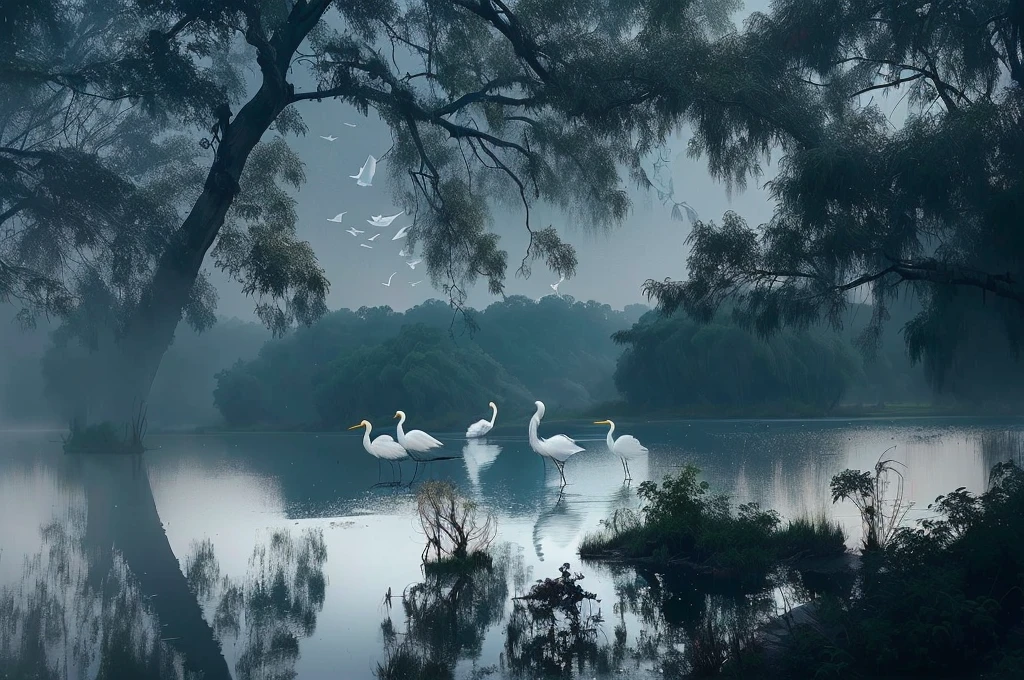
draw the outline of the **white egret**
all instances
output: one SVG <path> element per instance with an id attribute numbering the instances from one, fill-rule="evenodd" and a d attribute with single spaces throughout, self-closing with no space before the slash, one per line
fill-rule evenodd
<path id="1" fill-rule="evenodd" d="M 412 282 L 411 282 L 410 286 L 414 287 L 418 284 L 422 282 L 422 280 L 418 280 L 420 281 Z"/>
<path id="2" fill-rule="evenodd" d="M 341 223 L 344 215 L 347 214 L 347 210 L 338 214 L 334 217 L 327 220 L 333 222 L 337 223 Z"/>
<path id="3" fill-rule="evenodd" d="M 342 124 L 348 127 L 355 128 L 356 126 L 356 124 L 346 122 Z"/>
<path id="4" fill-rule="evenodd" d="M 401 478 L 401 470 L 400 461 L 409 457 L 408 452 L 389 435 L 383 434 L 371 441 L 372 426 L 370 422 L 364 419 L 360 423 L 349 428 L 351 430 L 364 427 L 365 429 L 362 441 L 364 449 L 371 455 L 379 460 L 379 482 L 380 474 L 380 461 L 385 460 L 392 464 L 399 462 L 399 482 Z"/>
<path id="5" fill-rule="evenodd" d="M 556 296 L 560 296 L 558 289 L 559 286 L 565 279 L 564 275 L 562 275 L 557 283 L 553 284 L 549 284 L 553 291 Z"/>
<path id="6" fill-rule="evenodd" d="M 356 185 L 366 187 L 372 186 L 372 180 L 376 170 L 377 159 L 369 155 L 357 175 L 348 176 L 357 180 Z"/>
<path id="7" fill-rule="evenodd" d="M 355 229 L 354 227 L 351 227 L 345 231 L 353 236 L 364 233 L 364 231 Z"/>
<path id="8" fill-rule="evenodd" d="M 537 411 L 532 417 L 529 424 L 529 442 L 532 449 L 543 458 L 551 459 L 559 472 L 563 487 L 566 483 L 563 467 L 566 461 L 574 454 L 586 450 L 577 445 L 574 440 L 563 434 L 559 434 L 546 439 L 540 438 L 538 434 L 538 427 L 545 413 L 545 407 L 542 401 L 535 401 Z"/>
<path id="9" fill-rule="evenodd" d="M 371 216 L 371 219 L 367 220 L 368 223 L 376 227 L 387 227 L 398 217 L 405 212 L 401 211 L 394 215 L 386 217 L 382 215 Z"/>
<path id="10" fill-rule="evenodd" d="M 489 402 L 489 406 L 492 410 L 492 416 L 490 421 L 482 419 L 471 425 L 466 432 L 466 438 L 472 438 L 481 437 L 487 434 L 493 428 L 496 418 L 498 409 L 494 402 Z"/>
<path id="11" fill-rule="evenodd" d="M 421 430 L 412 430 L 407 433 L 403 430 L 403 425 L 406 419 L 406 415 L 404 411 L 398 410 L 394 417 L 399 418 L 399 422 L 397 426 L 397 441 L 410 452 L 424 453 L 436 448 L 444 446 L 443 443 Z"/>
<path id="12" fill-rule="evenodd" d="M 406 261 L 406 263 L 410 268 L 414 270 L 416 266 L 417 265 L 421 263 L 422 261 L 421 259 L 418 259 L 414 260 Z"/>
<path id="13" fill-rule="evenodd" d="M 640 443 L 633 435 L 622 435 L 616 439 L 613 436 L 615 425 L 613 421 L 607 420 L 595 421 L 594 425 L 609 425 L 609 430 L 607 434 L 606 441 L 609 451 L 620 458 L 627 480 L 632 480 L 628 466 L 628 461 L 638 458 L 648 453 L 648 449 L 640 444 Z"/>
<path id="14" fill-rule="evenodd" d="M 391 286 L 391 282 L 394 277 L 397 273 L 398 272 L 394 272 L 389 278 L 387 282 L 386 283 L 382 283 L 382 285 L 386 287 L 390 287 Z"/>
<path id="15" fill-rule="evenodd" d="M 322 136 L 319 137 L 329 142 L 333 142 L 338 138 L 332 135 L 324 136 L 320 135 Z"/>
<path id="16" fill-rule="evenodd" d="M 407 257 L 411 255 L 411 251 L 410 253 L 405 246 L 400 250 L 399 255 L 401 257 Z"/>
<path id="17" fill-rule="evenodd" d="M 372 249 L 373 247 L 365 243 L 361 243 L 360 246 L 368 249 Z"/>
<path id="18" fill-rule="evenodd" d="M 411 225 L 400 228 L 399 230 L 391 240 L 398 240 L 404 238 L 407 234 L 407 232 L 413 227 Z"/>
<path id="19" fill-rule="evenodd" d="M 367 241 L 373 241 L 377 239 L 381 234 L 379 232 L 372 237 L 368 238 Z"/>

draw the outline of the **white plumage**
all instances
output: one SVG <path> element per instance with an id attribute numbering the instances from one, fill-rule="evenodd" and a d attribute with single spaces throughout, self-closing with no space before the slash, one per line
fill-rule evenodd
<path id="1" fill-rule="evenodd" d="M 627 479 L 631 479 L 628 467 L 629 460 L 633 460 L 642 456 L 648 453 L 648 449 L 642 445 L 633 435 L 622 435 L 616 439 L 613 436 L 615 425 L 613 421 L 608 420 L 604 420 L 593 423 L 599 425 L 609 425 L 609 430 L 607 434 L 606 441 L 609 450 L 615 455 L 620 458 Z"/>
<path id="2" fill-rule="evenodd" d="M 379 461 L 383 460 L 393 464 L 409 457 L 408 452 L 389 435 L 385 434 L 380 435 L 371 441 L 372 424 L 368 421 L 364 420 L 348 429 L 350 430 L 365 427 L 362 443 L 365 450 Z"/>
<path id="3" fill-rule="evenodd" d="M 420 453 L 424 453 L 436 448 L 443 446 L 443 443 L 421 430 L 412 430 L 408 432 L 404 432 L 403 425 L 406 419 L 406 414 L 402 411 L 397 411 L 394 418 L 399 418 L 399 422 L 397 426 L 397 436 L 398 442 L 408 451 Z"/>
<path id="4" fill-rule="evenodd" d="M 371 216 L 371 219 L 367 220 L 368 223 L 376 227 L 387 227 L 398 217 L 404 213 L 404 211 L 400 211 L 399 213 L 386 217 L 382 215 Z"/>
<path id="5" fill-rule="evenodd" d="M 538 434 L 539 424 L 545 413 L 545 407 L 542 401 L 535 401 L 537 411 L 532 417 L 529 424 L 529 440 L 531 448 L 540 456 L 552 460 L 559 472 L 563 486 L 566 483 L 563 470 L 565 462 L 574 454 L 586 450 L 576 444 L 574 440 L 563 434 L 558 434 L 546 439 L 540 438 Z"/>
<path id="6" fill-rule="evenodd" d="M 393 241 L 405 238 L 408 232 L 412 228 L 410 224 L 409 226 L 401 227 L 399 230 L 392 238 Z"/>
<path id="7" fill-rule="evenodd" d="M 493 402 L 489 402 L 489 406 L 492 410 L 492 416 L 490 421 L 482 419 L 470 425 L 466 432 L 466 438 L 472 438 L 481 437 L 487 434 L 493 428 L 497 414 L 497 405 Z"/>
<path id="8" fill-rule="evenodd" d="M 377 160 L 372 155 L 368 155 L 366 160 L 360 169 L 358 174 L 349 177 L 357 180 L 356 185 L 366 187 L 372 186 L 372 180 L 375 173 Z"/>

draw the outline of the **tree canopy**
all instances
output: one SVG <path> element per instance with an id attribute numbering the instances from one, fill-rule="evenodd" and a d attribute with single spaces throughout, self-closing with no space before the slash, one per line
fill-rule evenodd
<path id="1" fill-rule="evenodd" d="M 200 274 L 208 253 L 256 299 L 257 314 L 276 331 L 321 317 L 328 284 L 310 248 L 295 236 L 294 205 L 286 188 L 303 180 L 302 168 L 281 137 L 306 132 L 296 103 L 336 99 L 382 118 L 394 135 L 385 163 L 399 201 L 416 222 L 410 244 L 420 250 L 432 281 L 459 307 L 470 284 L 482 278 L 492 293 L 501 293 L 509 259 L 489 225 L 492 206 L 513 204 L 523 208 L 530 242 L 516 270 L 526 275 L 535 259 L 568 276 L 576 266 L 575 253 L 554 228 L 531 221 L 531 209 L 540 202 L 555 205 L 596 229 L 619 222 L 630 207 L 621 172 L 649 185 L 639 161 L 679 124 L 679 115 L 705 120 L 697 93 L 716 60 L 713 42 L 726 31 L 737 0 L 556 0 L 434 0 L 363 2 L 348 0 L 45 0 L 12 13 L 5 25 L 11 35 L 0 52 L 0 163 L 3 167 L 0 222 L 6 234 L 0 253 L 0 297 L 20 301 L 27 321 L 44 312 L 69 319 L 69 330 L 108 346 L 125 369 L 111 385 L 126 399 L 144 398 L 181 316 L 198 329 L 213 321 L 214 292 Z M 243 73 L 257 72 L 255 86 L 247 87 Z"/>
<path id="2" fill-rule="evenodd" d="M 580 303 L 565 297 L 546 296 L 538 304 L 519 295 L 472 313 L 481 327 L 476 333 L 451 334 L 451 308 L 435 299 L 399 314 L 386 307 L 333 311 L 313 326 L 264 345 L 255 360 L 239 362 L 218 374 L 214 401 L 228 425 L 248 427 L 334 427 L 351 425 L 362 417 L 391 416 L 399 407 L 417 415 L 415 420 L 446 425 L 465 425 L 466 413 L 485 412 L 487 401 L 496 400 L 503 413 L 522 414 L 532 410 L 532 402 L 540 397 L 553 408 L 578 410 L 617 397 L 612 377 L 620 350 L 611 339 L 612 333 L 629 328 L 648 308 L 638 305 L 621 312 L 596 302 Z"/>
<path id="3" fill-rule="evenodd" d="M 1020 225 L 1024 216 L 1024 69 L 1024 6 L 1014 0 L 967 0 L 927 3 L 887 3 L 828 0 L 777 0 L 768 14 L 753 14 L 744 31 L 731 39 L 737 58 L 748 60 L 762 97 L 742 99 L 713 125 L 697 130 L 689 148 L 694 156 L 706 155 L 713 175 L 737 184 L 760 173 L 762 161 L 773 151 L 781 152 L 777 176 L 768 183 L 776 207 L 771 221 L 754 229 L 735 213 L 726 213 L 721 222 L 700 222 L 691 234 L 687 281 L 648 281 L 645 288 L 668 311 L 682 307 L 699 319 L 710 320 L 725 300 L 732 300 L 737 319 L 765 335 L 785 325 L 806 326 L 822 318 L 839 325 L 853 289 L 870 287 L 875 316 L 862 338 L 868 348 L 876 344 L 891 301 L 908 288 L 924 302 L 922 311 L 906 328 L 908 345 L 915 358 L 926 358 L 936 378 L 953 364 L 956 346 L 970 334 L 971 311 L 985 306 L 983 329 L 1007 333 L 1014 345 L 1020 337 L 1024 282 Z M 889 120 L 890 108 L 906 99 L 909 117 L 899 127 Z"/>

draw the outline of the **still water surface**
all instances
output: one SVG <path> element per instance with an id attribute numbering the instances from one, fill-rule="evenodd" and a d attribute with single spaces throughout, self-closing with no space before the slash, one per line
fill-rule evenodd
<path id="1" fill-rule="evenodd" d="M 604 449 L 604 428 L 576 422 L 542 426 L 542 435 L 565 431 L 587 449 L 566 464 L 567 488 L 559 494 L 557 473 L 529 451 L 524 427 L 468 444 L 459 433 L 435 433 L 457 459 L 432 463 L 424 476 L 450 480 L 497 518 L 494 568 L 467 580 L 426 578 L 420 564 L 424 541 L 415 516 L 415 489 L 377 487 L 378 464 L 362 450 L 360 436 L 351 434 L 247 434 L 151 436 L 143 461 L 63 456 L 57 433 L 0 432 L 0 657 L 49 667 L 48 677 L 94 677 L 104 668 L 144 664 L 151 677 L 179 677 L 202 672 L 205 678 L 369 678 L 403 651 L 437 664 L 436 677 L 659 677 L 687 645 L 687 632 L 701 616 L 728 616 L 729 605 L 712 589 L 625 568 L 579 562 L 578 541 L 619 508 L 636 508 L 635 486 L 694 462 L 715 491 L 727 492 L 738 502 L 755 501 L 788 517 L 825 509 L 846 526 L 852 547 L 859 538 L 859 519 L 849 505 L 832 506 L 827 482 L 844 468 L 869 469 L 883 452 L 905 464 L 911 520 L 921 517 L 935 496 L 960 486 L 983 491 L 992 463 L 1020 457 L 1024 420 L 905 419 L 895 420 L 691 421 L 619 425 L 618 431 L 635 434 L 650 450 L 649 460 L 631 463 L 632 485 L 623 484 L 621 464 Z M 600 598 L 595 634 L 573 649 L 544 647 L 544 630 L 530 628 L 512 601 L 539 578 L 556 577 L 563 561 L 587 576 L 581 584 Z M 25 646 L 38 633 L 42 642 Z"/>

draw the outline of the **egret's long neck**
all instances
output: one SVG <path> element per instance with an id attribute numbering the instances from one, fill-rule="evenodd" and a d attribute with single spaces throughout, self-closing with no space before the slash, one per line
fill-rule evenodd
<path id="1" fill-rule="evenodd" d="M 372 424 L 367 423 L 364 430 L 363 445 L 367 452 L 371 452 L 371 434 Z"/>
<path id="2" fill-rule="evenodd" d="M 404 437 L 404 431 L 403 424 L 406 418 L 405 414 L 403 413 L 399 415 L 399 422 L 397 426 L 397 432 L 400 437 Z"/>
<path id="3" fill-rule="evenodd" d="M 606 438 L 607 444 L 609 448 L 613 447 L 614 443 L 614 439 L 613 434 L 615 428 L 615 424 L 609 420 L 609 430 Z"/>
<path id="4" fill-rule="evenodd" d="M 492 428 L 494 424 L 496 419 L 497 413 L 497 406 L 493 404 L 492 409 L 492 417 L 490 421 L 490 424 Z"/>
<path id="5" fill-rule="evenodd" d="M 531 444 L 535 446 L 539 444 L 540 440 L 538 434 L 538 429 L 541 418 L 539 410 L 531 419 L 529 425 L 529 440 Z"/>

